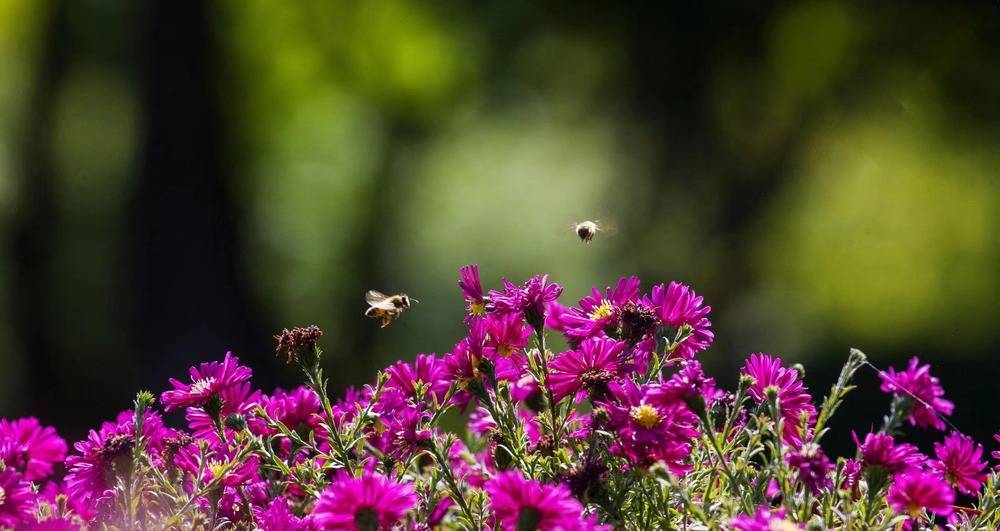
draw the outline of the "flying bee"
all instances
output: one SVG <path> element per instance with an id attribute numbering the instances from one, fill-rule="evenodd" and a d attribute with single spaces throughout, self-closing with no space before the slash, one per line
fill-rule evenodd
<path id="1" fill-rule="evenodd" d="M 401 315 L 403 311 L 409 308 L 412 302 L 420 302 L 410 297 L 404 293 L 388 296 L 376 290 L 370 290 L 365 294 L 366 301 L 370 307 L 365 311 L 365 315 L 369 317 L 382 320 L 381 327 L 384 328 Z"/>
<path id="2" fill-rule="evenodd" d="M 600 232 L 608 232 L 610 229 L 599 221 L 593 221 L 587 220 L 575 224 L 570 228 L 575 232 L 582 242 L 589 244 L 596 236 Z"/>

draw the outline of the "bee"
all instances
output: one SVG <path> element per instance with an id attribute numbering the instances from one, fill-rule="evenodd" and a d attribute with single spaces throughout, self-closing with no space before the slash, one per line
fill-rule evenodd
<path id="1" fill-rule="evenodd" d="M 599 232 L 607 232 L 608 228 L 596 221 L 585 220 L 585 221 L 574 224 L 571 228 L 584 243 L 589 244 Z"/>
<path id="2" fill-rule="evenodd" d="M 384 328 L 401 315 L 403 311 L 409 308 L 412 302 L 419 302 L 418 300 L 410 297 L 404 293 L 388 296 L 376 290 L 369 290 L 365 296 L 366 301 L 370 307 L 365 311 L 365 315 L 369 317 L 382 320 L 381 327 Z"/>

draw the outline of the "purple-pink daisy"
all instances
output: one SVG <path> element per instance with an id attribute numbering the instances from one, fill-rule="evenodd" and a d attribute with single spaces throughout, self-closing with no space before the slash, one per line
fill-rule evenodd
<path id="1" fill-rule="evenodd" d="M 955 500 L 955 494 L 946 481 L 937 474 L 919 471 L 911 471 L 894 477 L 893 484 L 887 496 L 888 503 L 897 513 L 908 515 L 913 519 L 918 519 L 924 510 L 946 517 L 954 511 L 952 505 Z"/>
<path id="2" fill-rule="evenodd" d="M 556 401 L 585 389 L 596 399 L 602 399 L 607 391 L 607 384 L 617 376 L 619 356 L 628 348 L 626 343 L 608 338 L 595 337 L 582 342 L 577 349 L 564 352 L 551 361 L 549 365 L 550 372 L 547 381 Z"/>
<path id="3" fill-rule="evenodd" d="M 418 499 L 411 485 L 396 482 L 378 473 L 365 472 L 361 477 L 354 478 L 342 473 L 321 493 L 311 516 L 313 523 L 321 529 L 338 530 L 354 530 L 389 529 L 400 521 L 404 515 L 416 505 Z"/>
<path id="4" fill-rule="evenodd" d="M 583 512 L 583 506 L 573 498 L 568 488 L 562 484 L 548 485 L 532 480 L 525 479 L 518 471 L 501 472 L 484 486 L 490 500 L 490 507 L 497 521 L 496 527 L 504 531 L 537 530 L 543 531 L 556 530 L 568 530 L 578 528 Z"/>
<path id="5" fill-rule="evenodd" d="M 798 371 L 783 366 L 780 358 L 761 353 L 751 355 L 740 373 L 754 377 L 754 383 L 748 388 L 748 394 L 758 403 L 765 402 L 767 387 L 774 387 L 777 391 L 780 413 L 784 420 L 782 440 L 786 443 L 798 448 L 802 443 L 803 436 L 800 432 L 800 425 L 803 415 L 808 417 L 807 426 L 811 426 L 815 420 L 816 410 L 806 387 L 801 380 Z"/>
<path id="6" fill-rule="evenodd" d="M 29 417 L 11 421 L 6 419 L 0 420 L 0 456 L 8 467 L 12 467 L 21 472 L 26 480 L 31 481 L 47 478 L 52 472 L 54 464 L 62 462 L 67 451 L 67 443 L 56 434 L 55 428 L 42 426 L 36 418 Z"/>
<path id="7" fill-rule="evenodd" d="M 942 442 L 934 444 L 934 449 L 937 459 L 929 462 L 930 466 L 944 477 L 951 485 L 964 494 L 974 494 L 988 477 L 986 470 L 988 465 L 983 458 L 983 446 L 976 444 L 969 436 L 953 431 Z"/>
<path id="8" fill-rule="evenodd" d="M 912 400 L 912 410 L 908 418 L 911 424 L 920 427 L 932 427 L 943 431 L 947 427 L 940 415 L 951 415 L 955 405 L 950 401 L 943 398 L 944 391 L 938 379 L 930 374 L 930 364 L 920 365 L 917 357 L 912 357 L 906 370 L 898 372 L 891 367 L 887 370 L 879 373 L 882 391 L 898 396 L 906 397 Z"/>
<path id="9" fill-rule="evenodd" d="M 180 408 L 204 406 L 211 398 L 216 397 L 223 391 L 231 387 L 249 380 L 251 376 L 251 370 L 247 367 L 240 365 L 238 358 L 227 352 L 222 362 L 208 362 L 189 369 L 190 383 L 185 383 L 172 378 L 170 382 L 174 389 L 163 393 L 160 398 L 167 412 Z"/>
<path id="10" fill-rule="evenodd" d="M 654 287 L 651 291 L 651 305 L 655 308 L 661 322 L 674 328 L 689 327 L 690 332 L 671 354 L 672 357 L 678 357 L 688 359 L 709 347 L 715 338 L 711 328 L 711 323 L 707 316 L 711 311 L 711 307 L 703 305 L 703 297 L 699 296 L 687 285 L 675 281 L 666 286 L 661 284 Z"/>

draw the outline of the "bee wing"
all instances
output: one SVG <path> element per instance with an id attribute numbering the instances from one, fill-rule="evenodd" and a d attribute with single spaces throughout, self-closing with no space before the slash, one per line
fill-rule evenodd
<path id="1" fill-rule="evenodd" d="M 386 300 L 388 296 L 376 290 L 369 290 L 365 295 L 366 302 L 372 305 L 375 305 Z"/>
<path id="2" fill-rule="evenodd" d="M 386 299 L 375 303 L 369 303 L 370 305 L 368 311 L 371 311 L 375 309 L 382 310 L 390 313 L 399 311 L 399 308 L 396 306 L 391 298 Z"/>
<path id="3" fill-rule="evenodd" d="M 607 235 L 613 235 L 618 232 L 617 225 L 612 221 L 595 221 L 598 225 L 598 231 Z"/>

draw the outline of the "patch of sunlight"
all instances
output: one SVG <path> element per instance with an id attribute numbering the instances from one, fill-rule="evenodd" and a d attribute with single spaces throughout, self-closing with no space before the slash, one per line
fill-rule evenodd
<path id="1" fill-rule="evenodd" d="M 831 124 L 808 147 L 796 181 L 773 206 L 759 246 L 758 261 L 773 283 L 789 284 L 822 312 L 820 317 L 853 342 L 915 336 L 930 343 L 973 344 L 989 333 L 997 306 L 998 280 L 996 276 L 998 245 L 994 234 L 999 189 L 985 153 L 920 122 L 910 115 L 872 113 Z"/>

